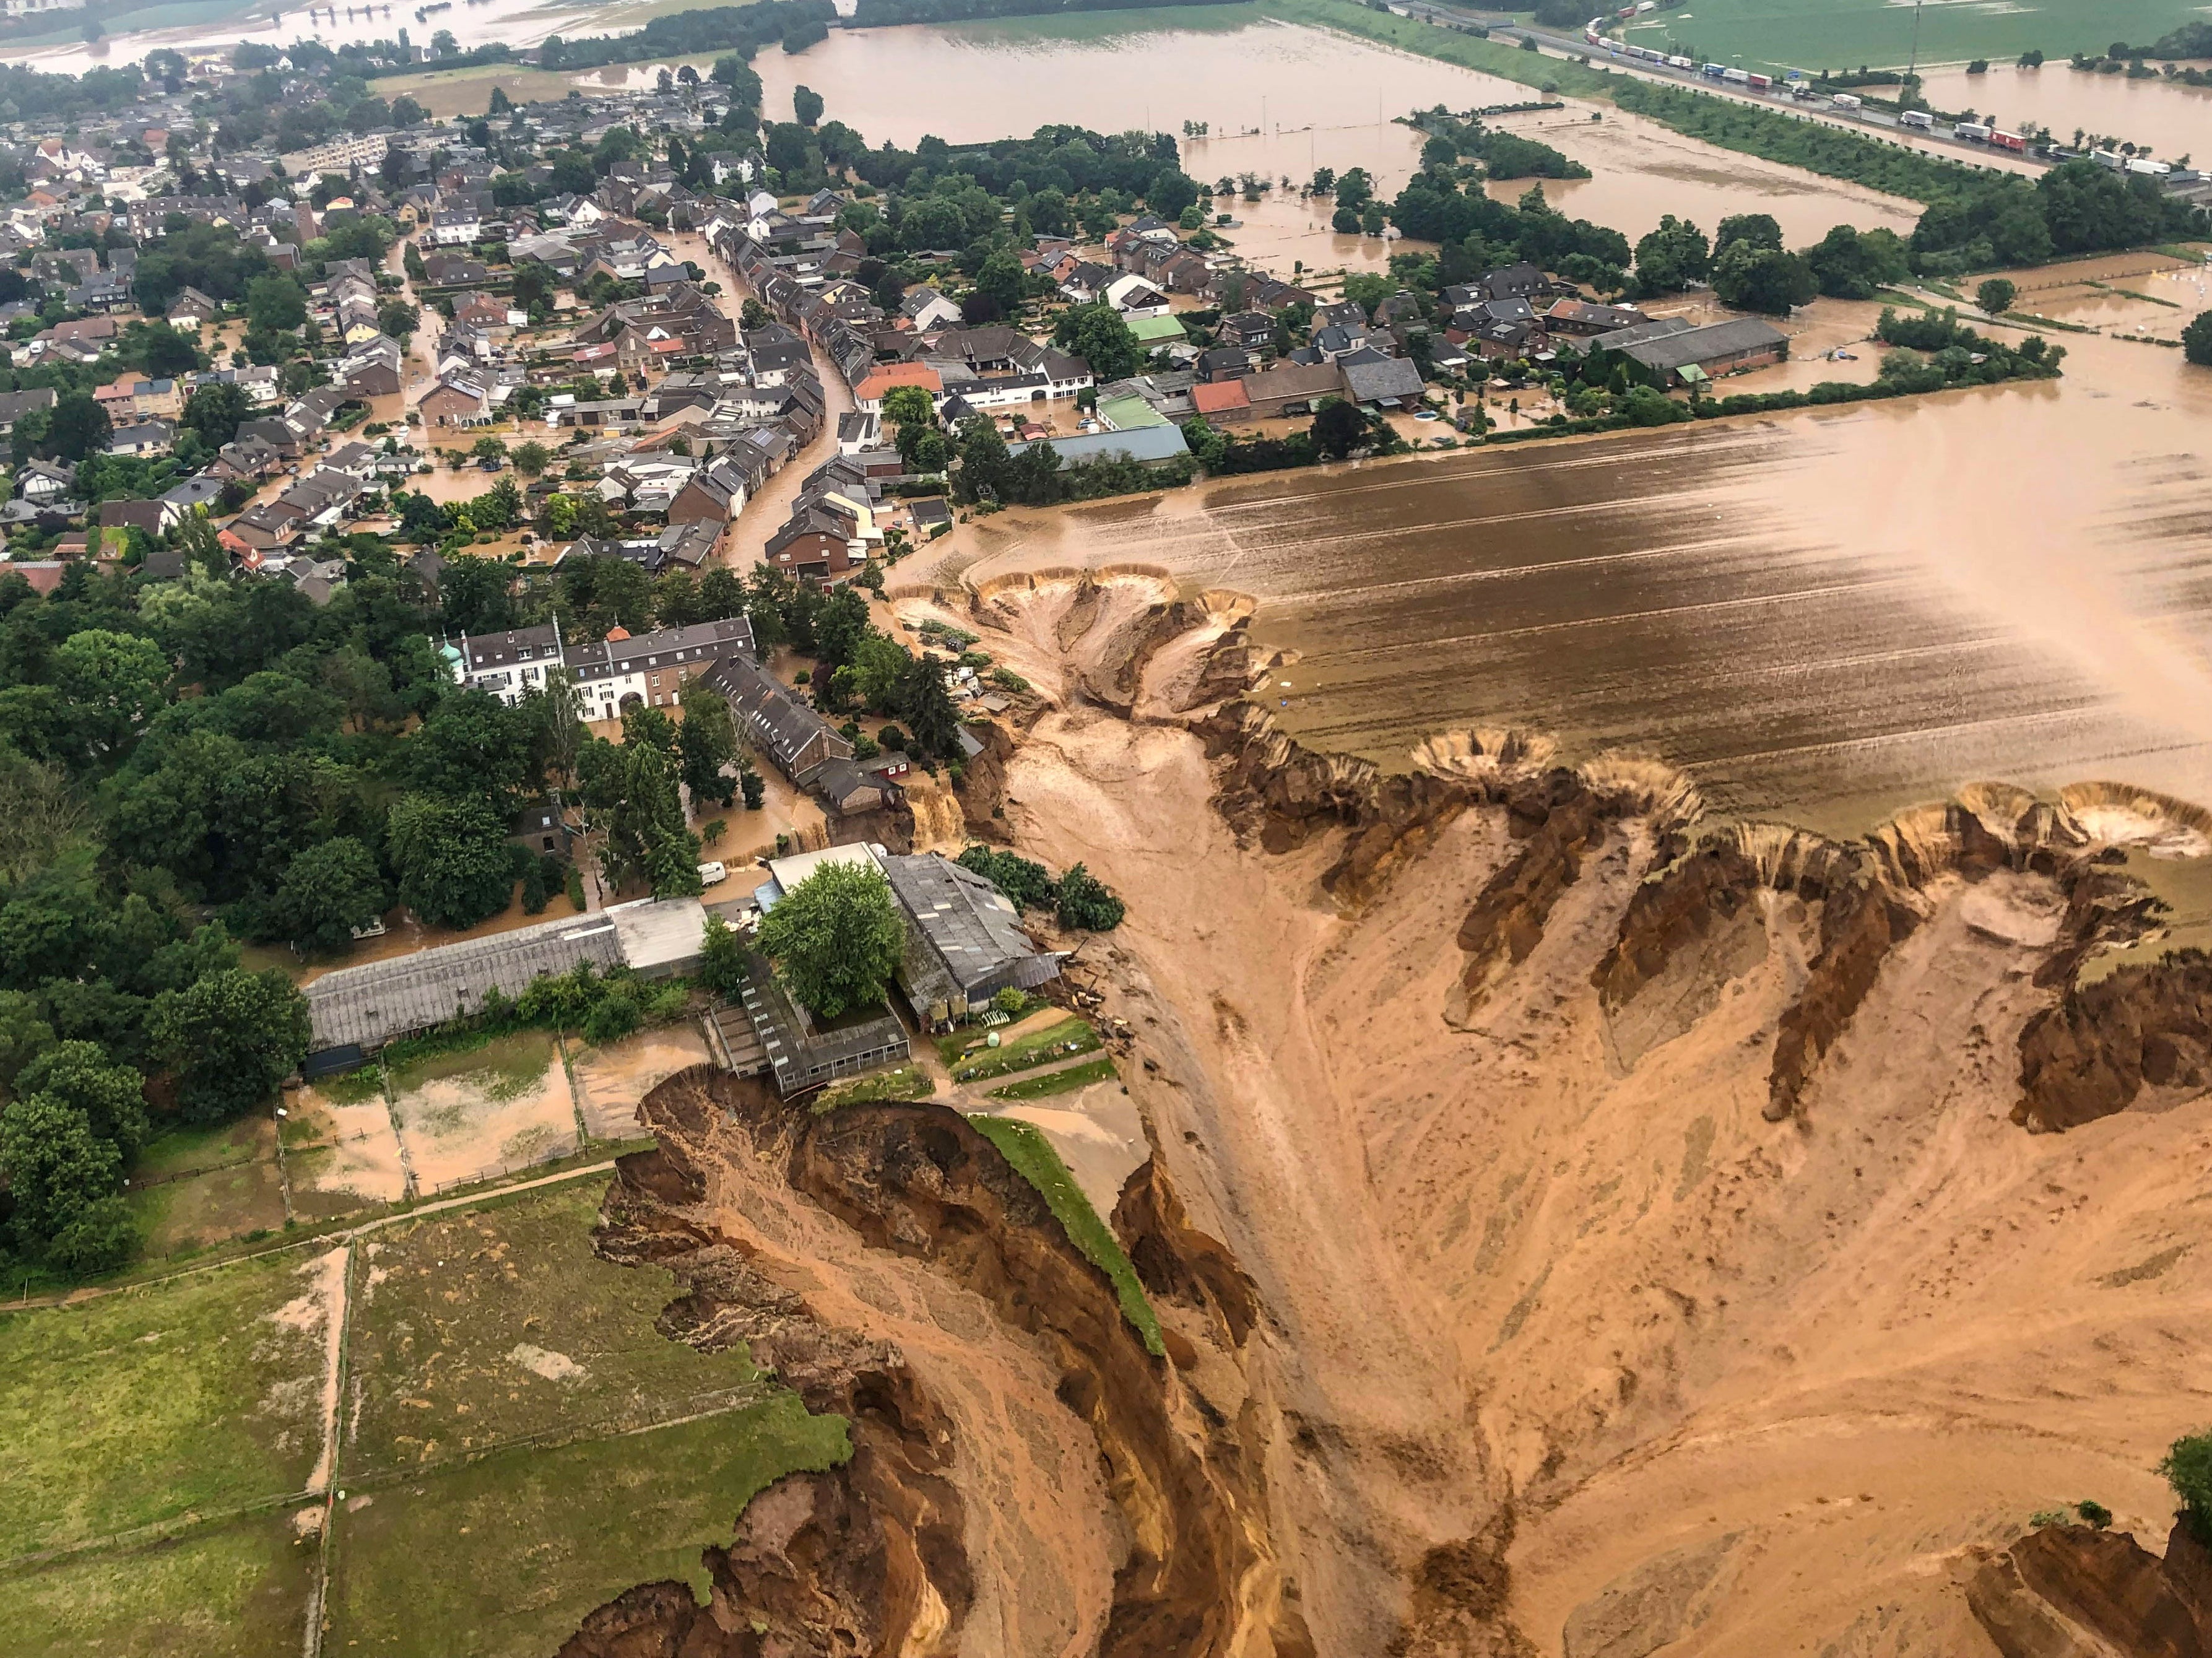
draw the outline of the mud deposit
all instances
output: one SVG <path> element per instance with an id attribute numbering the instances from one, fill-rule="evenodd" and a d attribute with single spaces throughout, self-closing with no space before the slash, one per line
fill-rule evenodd
<path id="1" fill-rule="evenodd" d="M 1088 957 L 1138 1039 L 1125 1070 L 1153 1151 L 1113 1215 L 1166 1329 L 1169 1363 L 1150 1359 L 1036 1199 L 955 1114 L 927 1106 L 856 1107 L 815 1120 L 706 1072 L 672 1079 L 644 1102 L 663 1151 L 624 1161 L 601 1248 L 671 1265 L 692 1288 L 662 1327 L 702 1344 L 744 1339 L 815 1408 L 854 1418 L 854 1461 L 773 1487 L 712 1552 L 714 1606 L 647 1585 L 594 1614 L 568 1653 L 1631 1654 L 2199 1652 L 2202 1560 L 2166 1546 L 2172 1502 L 2151 1469 L 2171 1439 L 2200 1425 L 2212 1299 L 2212 968 L 2191 957 L 2076 981 L 2081 962 L 2151 925 L 2126 848 L 2188 841 L 2202 814 L 2140 792 L 1978 786 L 1851 840 L 1710 817 L 1690 779 L 1618 754 L 1565 767 L 1541 736 L 1499 729 L 1437 735 L 1404 774 L 1301 745 L 1246 693 L 1284 671 L 1247 633 L 1249 602 L 1131 574 L 997 583 L 956 607 L 1054 701 L 969 808 L 1055 865 L 1082 859 L 1133 899 L 1128 920 Z M 2092 1495 L 2117 1511 L 2115 1535 L 2026 1533 L 2035 1511 Z"/>

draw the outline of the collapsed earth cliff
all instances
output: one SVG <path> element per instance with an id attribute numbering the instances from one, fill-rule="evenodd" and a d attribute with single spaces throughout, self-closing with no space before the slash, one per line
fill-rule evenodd
<path id="1" fill-rule="evenodd" d="M 666 1322 L 684 1339 L 744 1340 L 817 1408 L 854 1420 L 852 1462 L 771 1488 L 714 1552 L 713 1608 L 653 1585 L 602 1609 L 570 1645 L 580 1655 L 787 1652 L 1568 1654 L 2188 1654 L 2170 1607 L 2197 1605 L 2193 1558 L 2077 1528 L 2021 1538 L 2032 1512 L 2094 1496 L 2137 1536 L 2162 1534 L 2170 1509 L 2151 1467 L 2201 1413 L 2212 1301 L 2212 963 L 2190 956 L 2094 976 L 2100 951 L 2155 935 L 2158 908 L 2114 859 L 2186 808 L 2102 785 L 2094 805 L 1983 785 L 1848 842 L 1765 823 L 1706 823 L 1688 781 L 1638 756 L 1563 765 L 1543 739 L 1508 731 L 1440 736 L 1401 771 L 1303 748 L 1241 694 L 1268 668 L 1232 595 L 1179 600 L 1143 574 L 1001 584 L 958 612 L 1048 704 L 963 793 L 969 819 L 1057 867 L 1081 859 L 1130 898 L 1129 920 L 1084 953 L 1137 1042 L 1126 1077 L 1153 1148 L 1112 1217 L 1161 1317 L 1170 1361 L 1151 1357 L 1029 1190 L 954 1114 L 921 1105 L 793 1115 L 721 1078 L 687 1077 L 646 1102 L 662 1151 L 626 1164 L 608 1205 L 607 1248 L 672 1266 L 691 1288 Z"/>

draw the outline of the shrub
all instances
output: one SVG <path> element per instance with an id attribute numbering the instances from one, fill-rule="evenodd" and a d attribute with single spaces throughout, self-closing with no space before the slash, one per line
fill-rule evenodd
<path id="1" fill-rule="evenodd" d="M 2200 314 L 2185 328 L 2182 337 L 2185 360 L 2192 364 L 2212 367 L 2212 310 Z"/>
<path id="2" fill-rule="evenodd" d="M 1069 869 L 1058 884 L 1057 917 L 1061 926 L 1097 932 L 1110 930 L 1121 924 L 1125 914 L 1125 905 L 1079 862 Z"/>
<path id="3" fill-rule="evenodd" d="M 2167 1480 L 2192 1530 L 2201 1540 L 2212 1544 L 2212 1429 L 2176 1440 L 2157 1470 Z"/>

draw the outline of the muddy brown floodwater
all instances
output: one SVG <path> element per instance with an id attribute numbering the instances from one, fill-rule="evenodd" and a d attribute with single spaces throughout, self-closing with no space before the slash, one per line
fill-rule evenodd
<path id="1" fill-rule="evenodd" d="M 1970 779 L 2000 775 L 2032 785 L 2111 775 L 2194 799 L 2212 799 L 2212 677 L 2205 665 L 2212 493 L 2198 448 L 2212 413 L 2212 380 L 2159 348 L 2072 334 L 2065 379 L 1782 417 L 1244 479 L 1056 513 L 1003 513 L 962 532 L 975 580 L 1012 568 L 1111 563 L 1148 566 L 1258 596 L 1257 635 L 1296 656 L 1267 693 L 1271 713 L 1305 742 L 1402 766 L 1412 745 L 1440 729 L 1519 724 L 1558 732 L 1571 750 L 1640 749 L 1688 768 L 1717 806 L 1849 833 Z"/>
<path id="2" fill-rule="evenodd" d="M 2078 129 L 2148 147 L 2156 155 L 2172 161 L 2192 153 L 2200 166 L 2212 155 L 2212 88 L 2081 72 L 2054 62 L 2036 71 L 1996 64 L 1987 74 L 1969 76 L 1961 64 L 1932 69 L 1923 76 L 1923 94 L 1934 107 L 1948 111 L 1972 109 L 2012 129 L 2029 121 L 2048 128 L 2063 143 Z"/>

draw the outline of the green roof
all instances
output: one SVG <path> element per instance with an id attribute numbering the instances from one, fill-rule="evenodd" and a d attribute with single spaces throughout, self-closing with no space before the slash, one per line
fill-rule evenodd
<path id="1" fill-rule="evenodd" d="M 1097 413 L 1113 430 L 1122 431 L 1168 424 L 1167 419 L 1143 398 L 1133 394 L 1099 400 Z"/>
<path id="2" fill-rule="evenodd" d="M 1127 324 L 1133 337 L 1140 343 L 1176 342 L 1187 338 L 1186 331 L 1179 320 L 1171 315 L 1127 319 Z"/>

